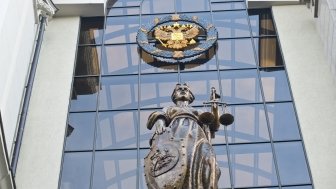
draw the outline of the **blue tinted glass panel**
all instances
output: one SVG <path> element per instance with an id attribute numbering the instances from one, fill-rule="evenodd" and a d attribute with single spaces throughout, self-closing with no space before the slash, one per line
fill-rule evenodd
<path id="1" fill-rule="evenodd" d="M 221 172 L 221 175 L 218 182 L 218 188 L 230 188 L 231 184 L 230 181 L 229 166 L 228 162 L 226 146 L 225 145 L 221 145 L 219 146 L 215 146 L 214 148 L 216 156 L 216 159 Z"/>
<path id="2" fill-rule="evenodd" d="M 256 142 L 260 142 L 269 141 L 269 136 L 268 132 L 266 119 L 265 115 L 265 111 L 263 105 L 259 104 L 260 105 L 252 105 L 230 106 L 227 111 L 234 116 L 235 120 L 232 125 L 227 126 L 228 135 L 228 139 L 229 143 L 241 143 Z M 225 143 L 224 129 L 220 128 L 216 135 L 215 140 L 214 138 L 213 143 Z"/>
<path id="3" fill-rule="evenodd" d="M 119 74 L 127 74 L 136 73 L 138 72 L 139 56 L 137 49 L 137 45 L 133 44 L 131 45 L 109 45 L 104 47 L 103 57 L 102 68 L 102 75 Z"/>
<path id="4" fill-rule="evenodd" d="M 93 139 L 95 124 L 95 113 L 70 113 L 69 118 L 67 131 L 66 136 L 66 145 L 65 150 L 91 150 L 93 146 Z"/>
<path id="5" fill-rule="evenodd" d="M 174 6 L 174 0 L 144 0 L 142 4 L 142 14 L 146 14 L 161 13 L 172 13 L 175 11 Z"/>
<path id="6" fill-rule="evenodd" d="M 120 150 L 117 151 L 96 152 L 95 156 L 95 160 L 93 182 L 93 187 L 91 188 L 98 189 L 127 189 L 136 188 L 137 159 L 137 152 L 133 150 Z"/>
<path id="7" fill-rule="evenodd" d="M 162 111 L 162 109 L 152 109 L 150 110 L 141 110 L 140 113 L 140 147 L 150 147 L 149 144 L 149 142 L 152 136 L 155 131 L 155 127 L 152 128 L 152 130 L 147 129 L 147 125 L 148 118 L 151 113 L 155 111 Z"/>
<path id="8" fill-rule="evenodd" d="M 114 112 L 99 112 L 99 121 L 97 129 L 96 149 L 106 149 L 121 148 L 125 148 L 136 147 L 136 135 L 138 118 L 137 111 L 118 111 Z"/>
<path id="9" fill-rule="evenodd" d="M 138 15 L 140 10 L 139 7 L 132 7 L 128 8 L 114 8 L 108 9 L 107 17 L 108 16 L 119 16 L 134 15 Z"/>
<path id="10" fill-rule="evenodd" d="M 272 153 L 271 146 L 270 144 L 249 144 L 247 145 L 234 145 L 230 146 L 230 158 L 232 165 L 232 169 L 234 184 L 235 187 L 245 187 L 268 186 L 273 186 L 278 184 Z"/>
<path id="11" fill-rule="evenodd" d="M 194 102 L 190 105 L 196 106 L 194 105 L 203 105 L 203 102 L 205 102 L 209 101 L 211 91 L 211 87 L 215 87 L 216 88 L 218 93 L 219 93 L 219 87 L 218 81 L 217 72 L 199 72 L 195 73 L 182 73 L 181 76 L 181 81 L 182 83 L 186 83 L 190 86 L 191 90 L 195 97 L 195 98 Z"/>
<path id="12" fill-rule="evenodd" d="M 223 3 L 212 3 L 212 9 L 213 11 L 222 10 L 234 10 L 245 9 L 245 5 L 244 2 L 225 2 Z"/>
<path id="13" fill-rule="evenodd" d="M 254 68 L 256 67 L 256 63 L 253 49 L 252 40 L 250 39 L 238 39 L 234 40 L 219 40 L 218 43 L 218 50 L 217 54 L 219 62 L 219 68 L 222 69 L 227 69 L 248 68 Z"/>
<path id="14" fill-rule="evenodd" d="M 294 139 L 300 140 L 300 137 L 298 125 L 293 105 L 292 103 L 278 103 L 274 104 L 267 104 L 267 106 L 268 116 L 272 133 L 273 139 L 274 140 L 296 140 Z"/>
<path id="15" fill-rule="evenodd" d="M 277 69 L 263 69 L 260 71 L 263 89 L 265 97 L 265 101 L 290 101 L 291 99 L 291 95 L 289 89 L 288 80 L 285 72 L 282 67 Z"/>
<path id="16" fill-rule="evenodd" d="M 163 62 L 153 58 L 152 56 L 145 52 L 146 51 L 141 50 L 141 73 L 147 73 L 172 72 L 177 72 L 177 65 L 163 63 Z"/>
<path id="17" fill-rule="evenodd" d="M 105 39 L 104 37 L 105 43 L 127 43 L 136 42 L 136 35 L 139 28 L 139 17 L 137 16 L 129 16 L 127 17 L 108 17 L 106 22 Z"/>
<path id="18" fill-rule="evenodd" d="M 171 99 L 172 90 L 174 89 L 177 82 L 178 81 L 177 74 L 155 74 L 151 75 L 145 75 L 141 76 L 141 107 L 144 108 L 150 108 L 163 107 L 168 105 L 172 105 L 173 103 Z"/>
<path id="19" fill-rule="evenodd" d="M 120 109 L 124 109 L 137 108 L 138 96 L 138 83 L 137 76 L 115 76 L 111 77 L 103 77 L 102 80 L 100 96 L 99 95 L 100 100 L 99 109 L 101 110 Z"/>
<path id="20" fill-rule="evenodd" d="M 246 11 L 225 11 L 223 12 L 213 12 L 214 23 L 218 32 L 219 37 L 222 38 L 244 37 L 249 37 L 250 33 L 248 24 Z"/>
<path id="21" fill-rule="evenodd" d="M 98 77 L 88 77 L 86 78 L 75 78 L 74 81 L 73 88 L 72 92 L 71 105 L 70 111 L 85 111 L 96 110 L 97 96 L 97 95 L 99 88 Z"/>
<path id="22" fill-rule="evenodd" d="M 100 70 L 99 70 L 101 55 L 101 47 L 99 46 L 80 46 L 82 47 L 78 47 L 77 57 L 75 73 L 76 76 L 91 75 L 99 75 Z"/>
<path id="23" fill-rule="evenodd" d="M 104 23 L 104 17 L 88 17 L 86 18 L 81 18 L 81 24 L 80 31 L 79 44 L 101 44 L 102 40 Z"/>
<path id="24" fill-rule="evenodd" d="M 144 158 L 146 157 L 150 150 L 148 149 L 140 149 L 140 165 L 139 170 L 140 168 L 140 173 L 144 173 Z M 140 174 L 139 183 L 139 188 L 142 189 L 148 189 L 145 179 L 145 178 L 144 174 Z"/>
<path id="25" fill-rule="evenodd" d="M 282 189 L 313 189 L 312 186 L 294 186 L 292 187 L 282 187 Z"/>
<path id="26" fill-rule="evenodd" d="M 238 70 L 236 71 L 224 71 L 220 72 L 221 76 L 222 92 L 223 95 L 222 100 L 227 103 L 248 103 L 261 102 L 261 96 L 259 80 L 257 75 L 257 71 L 255 70 Z"/>
<path id="27" fill-rule="evenodd" d="M 306 161 L 301 142 L 284 142 L 280 143 L 275 143 L 274 145 L 277 158 L 280 176 L 281 181 L 283 185 L 300 184 L 310 184 L 310 180 Z"/>
<path id="28" fill-rule="evenodd" d="M 92 158 L 92 153 L 90 152 L 77 152 L 75 153 L 65 153 L 64 155 L 62 171 L 62 175 L 60 187 L 62 189 L 89 189 L 90 185 L 91 166 Z"/>
<path id="29" fill-rule="evenodd" d="M 187 12 L 204 11 L 210 11 L 209 5 L 209 1 L 207 0 L 185 0 L 181 1 L 176 1 L 176 6 L 177 12 L 181 13 L 182 12 Z"/>

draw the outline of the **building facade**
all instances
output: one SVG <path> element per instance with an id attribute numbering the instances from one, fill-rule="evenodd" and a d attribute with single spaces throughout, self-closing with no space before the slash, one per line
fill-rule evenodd
<path id="1" fill-rule="evenodd" d="M 333 111 L 336 106 L 335 73 L 335 21 L 334 1 L 310 2 L 310 8 L 300 2 L 217 1 L 201 0 L 197 1 L 181 0 L 68 1 L 49 1 L 34 1 L 23 4 L 18 1 L 5 1 L 0 12 L 1 39 L 3 43 L 0 66 L 1 153 L 0 188 L 60 188 L 64 189 L 81 188 L 146 188 L 143 173 L 143 160 L 149 149 L 148 142 L 153 131 L 147 130 L 145 125 L 149 114 L 172 103 L 170 97 L 176 83 L 188 83 L 196 97 L 193 107 L 207 111 L 203 104 L 209 97 L 211 87 L 216 87 L 224 101 L 229 104 L 228 111 L 235 116 L 235 124 L 220 129 L 213 142 L 221 172 L 218 188 L 284 188 L 288 189 L 333 188 L 335 175 L 333 161 L 336 150 L 331 141 L 336 134 Z M 138 48 L 136 37 L 139 27 L 152 21 L 156 18 L 174 14 L 182 14 L 199 17 L 213 24 L 218 30 L 218 44 L 197 60 L 178 68 L 175 64 L 163 64 Z"/>

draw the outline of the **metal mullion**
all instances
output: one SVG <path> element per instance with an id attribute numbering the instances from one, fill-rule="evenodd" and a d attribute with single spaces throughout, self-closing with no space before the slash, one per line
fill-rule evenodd
<path id="1" fill-rule="evenodd" d="M 242 11 L 246 11 L 246 9 L 229 9 L 225 10 L 216 10 L 212 11 L 217 13 L 218 12 L 229 12 Z"/>
<path id="2" fill-rule="evenodd" d="M 99 75 L 74 75 L 73 77 L 74 79 L 81 78 L 99 78 Z"/>
<path id="3" fill-rule="evenodd" d="M 267 128 L 269 136 L 272 151 L 272 155 L 276 173 L 279 189 L 281 189 L 281 181 L 280 177 L 279 168 L 277 161 L 277 156 L 276 158 L 274 143 L 270 126 L 270 120 L 269 122 L 268 112 L 265 99 L 265 96 L 262 83 L 259 65 L 259 60 L 254 42 L 253 34 L 251 25 L 250 20 L 247 9 L 246 4 L 245 5 L 246 9 L 246 13 L 248 21 L 249 31 L 250 29 L 250 34 L 252 42 L 253 50 L 255 59 L 257 64 L 258 64 L 257 68 L 257 72 L 259 83 L 261 94 L 262 99 L 265 111 L 265 116 L 267 124 Z"/>
<path id="4" fill-rule="evenodd" d="M 98 46 L 102 46 L 103 43 L 98 43 L 90 44 L 82 43 L 84 44 L 79 44 L 76 46 L 81 47 L 87 47 Z"/>
<path id="5" fill-rule="evenodd" d="M 123 42 L 119 43 L 104 43 L 104 46 L 110 46 L 125 45 L 133 45 L 131 44 L 136 45 L 137 45 L 137 42 Z"/>
<path id="6" fill-rule="evenodd" d="M 298 128 L 301 140 L 302 145 L 307 167 L 311 184 L 313 189 L 315 188 L 312 176 L 312 172 L 310 168 L 310 165 L 306 150 L 305 145 L 305 143 L 303 139 L 302 132 L 300 124 L 298 117 L 298 114 L 296 108 L 295 102 L 293 98 L 293 94 L 290 82 L 289 81 L 288 73 L 287 70 L 285 61 L 283 56 L 283 52 L 281 46 L 279 38 L 277 31 L 277 27 L 275 22 L 273 22 L 274 24 L 275 33 L 277 34 L 276 37 L 278 41 L 279 48 L 281 56 L 283 60 L 283 65 L 287 79 L 287 82 L 289 87 L 289 91 L 293 101 L 292 101 L 296 118 L 297 120 Z M 274 21 L 273 10 L 272 8 L 271 10 L 271 17 L 272 21 Z"/>
<path id="7" fill-rule="evenodd" d="M 230 153 L 229 145 L 228 140 L 228 136 L 227 129 L 225 126 L 224 128 L 225 142 L 226 150 L 228 165 L 230 179 L 230 183 L 231 189 L 234 189 L 234 183 L 233 178 L 232 167 Z M 217 75 L 218 81 L 219 86 L 220 96 L 223 97 L 222 86 L 220 73 L 219 66 L 218 54 L 216 52 L 215 55 L 217 71 Z M 208 0 L 209 4 L 211 19 L 211 23 L 214 24 L 214 21 L 212 7 L 211 0 Z"/>
<path id="8" fill-rule="evenodd" d="M 93 143 L 92 156 L 91 168 L 90 183 L 90 189 L 94 188 L 93 187 L 94 168 L 95 166 L 95 155 L 96 155 L 95 151 L 96 145 L 97 129 L 99 122 L 99 107 L 100 99 L 99 97 L 100 93 L 100 89 L 97 93 L 96 106 L 95 124 L 94 131 Z M 102 60 L 103 56 L 104 43 L 105 37 L 106 26 L 107 20 L 106 15 L 104 15 L 104 23 L 102 35 L 102 43 L 100 51 L 101 51 L 100 58 L 100 60 Z M 99 85 L 99 89 L 101 88 L 101 76 L 102 68 L 101 70 L 102 62 L 102 61 L 100 61 L 99 64 L 99 71 L 100 73 L 98 79 Z"/>

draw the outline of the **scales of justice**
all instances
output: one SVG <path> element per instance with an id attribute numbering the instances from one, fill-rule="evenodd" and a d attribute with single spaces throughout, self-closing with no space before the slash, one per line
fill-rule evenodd
<path id="1" fill-rule="evenodd" d="M 144 173 L 148 189 L 218 189 L 218 180 L 221 174 L 211 142 L 219 128 L 220 124 L 227 126 L 233 123 L 235 117 L 224 111 L 221 116 L 219 109 L 226 109 L 227 104 L 220 101 L 220 96 L 214 87 L 211 88 L 209 101 L 204 103 L 205 106 L 210 106 L 209 111 L 204 112 L 190 106 L 195 98 L 190 87 L 186 84 L 177 83 L 172 93 L 171 98 L 174 105 L 166 107 L 161 111 L 155 111 L 148 116 L 147 128 L 153 131 L 153 135 L 150 141 L 150 150 L 144 161 Z M 183 15 L 174 15 L 155 19 L 153 23 L 140 28 L 137 37 L 137 41 L 141 49 L 157 59 L 172 64 L 177 64 L 179 68 L 181 63 L 192 61 L 196 59 L 212 47 L 214 46 L 217 40 L 217 32 L 213 25 L 201 20 L 196 17 L 190 17 Z M 202 39 L 201 33 L 205 34 Z"/>

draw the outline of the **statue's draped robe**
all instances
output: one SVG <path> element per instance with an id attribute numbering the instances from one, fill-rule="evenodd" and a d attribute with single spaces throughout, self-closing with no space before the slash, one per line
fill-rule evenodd
<path id="1" fill-rule="evenodd" d="M 163 119 L 167 125 L 166 131 L 161 134 L 155 134 L 152 139 L 151 150 L 145 159 L 145 167 L 146 181 L 149 189 L 173 188 L 194 189 L 214 189 L 218 188 L 217 184 L 220 176 L 220 171 L 217 164 L 214 151 L 209 141 L 209 130 L 207 126 L 202 124 L 198 119 L 199 112 L 191 107 L 177 107 L 175 106 L 164 109 L 164 112 L 155 112 L 150 115 L 147 125 L 148 129 L 152 127 L 158 119 Z"/>

